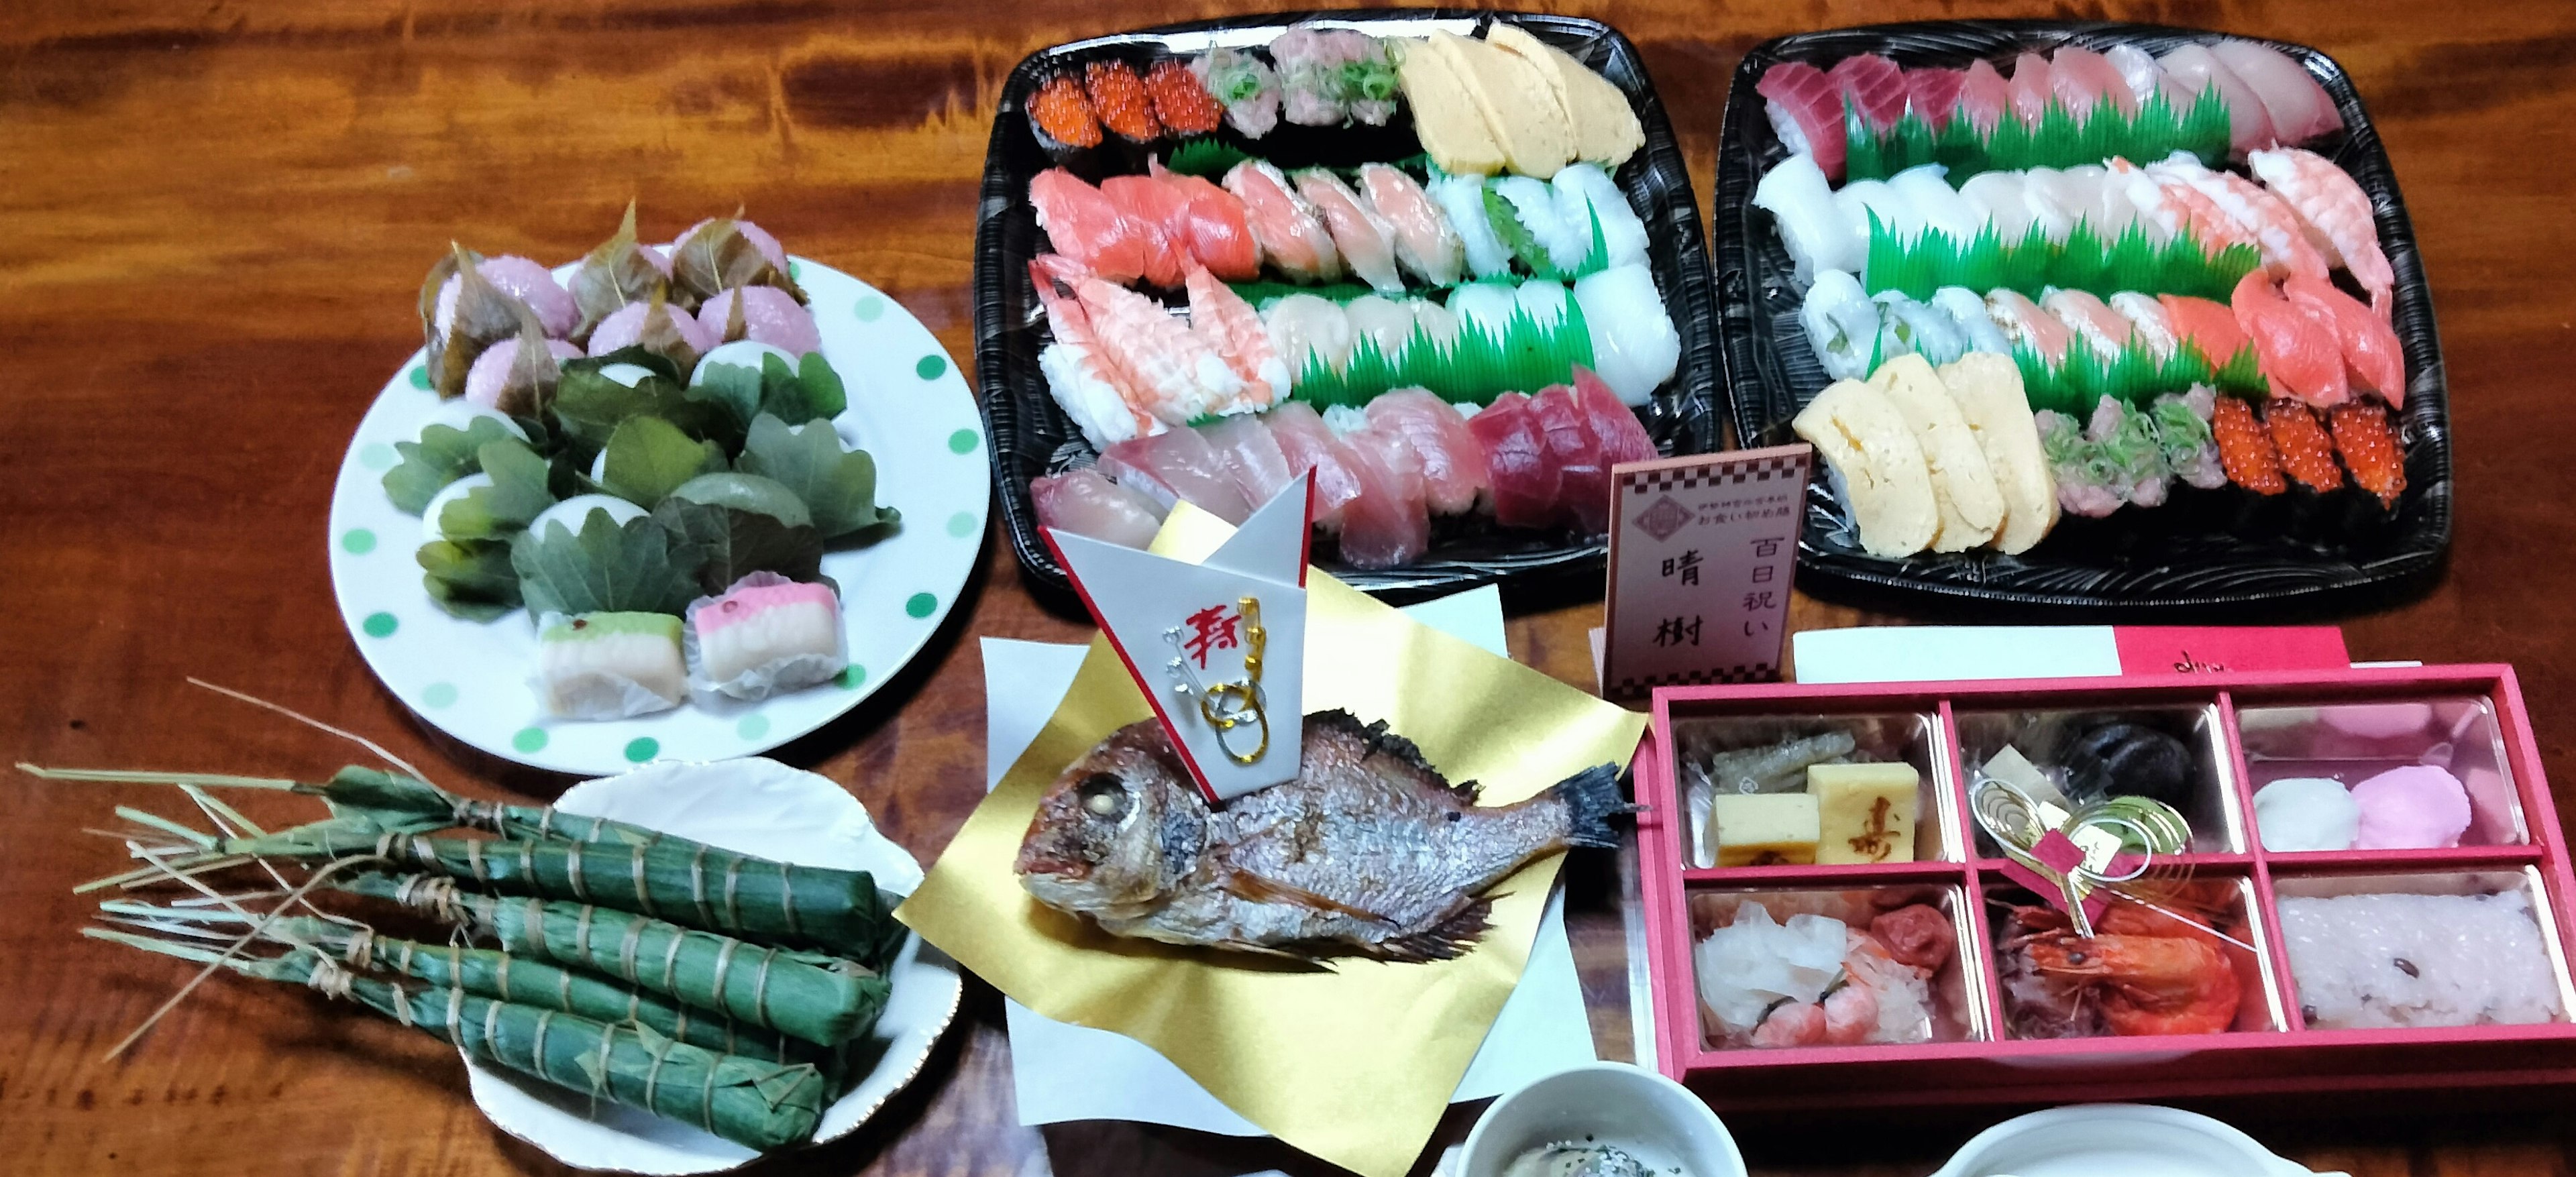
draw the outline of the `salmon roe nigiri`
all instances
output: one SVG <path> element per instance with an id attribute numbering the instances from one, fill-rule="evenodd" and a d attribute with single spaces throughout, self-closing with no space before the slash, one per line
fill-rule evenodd
<path id="1" fill-rule="evenodd" d="M 1095 61 L 1086 68 L 1086 85 L 1093 111 L 1104 125 L 1124 138 L 1137 142 L 1148 142 L 1159 137 L 1161 132 L 1150 97 L 1143 82 L 1126 63 L 1115 61 Z"/>
<path id="2" fill-rule="evenodd" d="M 2230 481 L 2259 495 L 2282 494 L 2287 488 L 2275 444 L 2246 401 L 2224 395 L 2217 400 L 2211 428 L 2223 467 Z"/>
<path id="3" fill-rule="evenodd" d="M 2303 485 L 2321 492 L 2339 489 L 2345 480 L 2334 456 L 2334 446 L 2315 410 L 2300 401 L 2276 397 L 2265 409 L 2265 418 L 2285 471 Z"/>
<path id="4" fill-rule="evenodd" d="M 1154 110 L 1163 125 L 1178 134 L 1197 135 L 1214 133 L 1224 116 L 1224 108 L 1184 63 L 1176 59 L 1168 59 L 1156 64 L 1145 76 L 1144 85 L 1151 97 Z"/>
<path id="5" fill-rule="evenodd" d="M 2386 410 L 2374 403 L 2355 401 L 2335 407 L 2329 415 L 2333 438 L 2356 483 L 2379 499 L 2384 507 L 2393 507 L 2406 485 L 2404 462 Z"/>
<path id="6" fill-rule="evenodd" d="M 1081 83 L 1068 74 L 1058 74 L 1042 84 L 1029 100 L 1027 110 L 1032 123 L 1041 134 L 1069 147 L 1082 148 L 1097 146 L 1103 139 L 1101 128 L 1091 109 Z"/>

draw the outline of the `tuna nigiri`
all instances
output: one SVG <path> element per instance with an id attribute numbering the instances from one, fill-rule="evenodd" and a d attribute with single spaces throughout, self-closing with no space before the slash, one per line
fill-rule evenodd
<path id="1" fill-rule="evenodd" d="M 2018 120 L 2035 126 L 2041 122 L 2047 108 L 2054 99 L 2054 82 L 2048 60 L 2035 52 L 2024 52 L 2017 57 L 2009 82 L 2011 111 Z"/>
<path id="2" fill-rule="evenodd" d="M 2062 104 L 2080 120 L 2089 119 L 2098 104 L 2107 100 L 2123 115 L 2135 115 L 2140 104 L 2120 70 L 2101 54 L 2073 45 L 2065 45 L 2056 50 L 2051 59 L 2051 87 Z"/>
<path id="3" fill-rule="evenodd" d="M 1359 172 L 1360 190 L 1370 208 L 1392 232 L 1397 259 L 1405 269 L 1433 286 L 1449 286 L 1457 283 L 1465 266 L 1464 241 L 1422 187 L 1402 170 L 1380 162 L 1363 165 Z"/>
<path id="4" fill-rule="evenodd" d="M 1266 503 L 1295 478 L 1283 450 L 1261 415 L 1241 415 L 1223 418 L 1199 429 L 1223 467 L 1243 491 L 1248 502 L 1256 505 Z"/>
<path id="5" fill-rule="evenodd" d="M 1827 78 L 1835 84 L 1850 104 L 1872 128 L 1883 132 L 1893 128 L 1905 112 L 1909 90 L 1902 71 L 1891 60 L 1873 53 L 1863 53 L 1846 57 L 1836 62 L 1827 72 Z"/>
<path id="6" fill-rule="evenodd" d="M 1562 480 L 1558 463 L 1550 457 L 1545 439 L 1529 411 L 1530 397 L 1520 393 L 1503 393 L 1466 423 L 1482 448 L 1491 475 L 1496 521 L 1505 527 L 1546 528 L 1558 522 Z"/>
<path id="7" fill-rule="evenodd" d="M 1191 429 L 1174 429 L 1154 436 L 1116 443 L 1101 453 L 1096 467 L 1124 487 L 1138 491 L 1168 508 L 1176 502 L 1186 501 L 1231 523 L 1241 523 L 1253 508 L 1240 485 L 1204 437 Z"/>
<path id="8" fill-rule="evenodd" d="M 1559 466 L 1561 510 L 1587 535 L 1605 532 L 1610 504 L 1610 468 L 1602 449 L 1570 387 L 1557 384 L 1530 398 L 1529 412 L 1546 445 L 1547 455 Z"/>
<path id="9" fill-rule="evenodd" d="M 1341 277 L 1342 263 L 1332 235 L 1314 209 L 1291 189 L 1288 180 L 1278 169 L 1265 162 L 1250 159 L 1236 164 L 1224 177 L 1223 186 L 1243 203 L 1249 228 L 1271 266 L 1299 282 L 1331 282 Z"/>
<path id="10" fill-rule="evenodd" d="M 1970 63 L 1963 73 L 1958 102 L 1960 111 L 1981 133 L 1992 133 L 2011 104 L 2010 83 L 1989 63 L 1981 59 Z"/>
<path id="11" fill-rule="evenodd" d="M 1437 516 L 1468 513 L 1490 490 L 1490 477 L 1483 451 L 1466 422 L 1449 403 L 1420 388 L 1392 390 L 1370 401 L 1364 412 L 1372 428 L 1400 435 L 1421 461 L 1429 510 Z"/>
<path id="12" fill-rule="evenodd" d="M 1149 545 L 1159 531 L 1166 509 L 1145 494 L 1119 485 L 1092 469 L 1077 469 L 1033 479 L 1029 485 L 1040 526 L 1140 549 Z"/>
<path id="13" fill-rule="evenodd" d="M 1844 119 L 1843 88 L 1813 64 L 1791 61 L 1770 66 L 1756 84 L 1757 93 L 1764 99 L 1769 119 L 1783 145 L 1792 153 L 1808 153 L 1829 181 L 1839 183 L 1844 177 L 1847 147 Z"/>
<path id="14" fill-rule="evenodd" d="M 2208 47 L 2213 56 L 2257 95 L 2281 143 L 2300 143 L 2339 128 L 2342 124 L 2339 112 L 2320 84 L 2299 63 L 2269 47 L 2243 40 L 2225 39 Z"/>
<path id="15" fill-rule="evenodd" d="M 2231 306 L 2257 354 L 2274 397 L 2292 397 L 2316 407 L 2330 407 L 2349 399 L 2350 389 L 2335 323 L 2330 313 L 2287 300 L 2261 271 L 2255 271 L 2240 281 L 2231 298 Z"/>
<path id="16" fill-rule="evenodd" d="M 1341 439 L 1341 455 L 1358 480 L 1360 492 L 1346 507 L 1339 537 L 1340 552 L 1345 562 L 1362 569 L 1397 567 L 1418 557 L 1429 546 L 1429 519 L 1426 504 L 1426 480 L 1419 457 L 1394 433 L 1370 427 L 1357 430 Z"/>
<path id="17" fill-rule="evenodd" d="M 2041 359 L 2053 365 L 2063 362 L 2074 335 L 2068 325 L 2054 317 L 2020 293 L 2009 289 L 1998 289 L 1988 293 L 1986 300 L 1989 315 L 2008 340 L 2018 347 L 2028 347 Z"/>
<path id="18" fill-rule="evenodd" d="M 2285 281 L 2282 292 L 2292 303 L 2321 312 L 2333 324 L 2351 382 L 2360 390 L 2378 393 L 2393 406 L 2402 406 L 2406 390 L 2404 357 L 2401 345 L 2392 328 L 2351 297 L 2322 278 L 2294 276 Z"/>
<path id="19" fill-rule="evenodd" d="M 2278 140 L 2265 107 L 2257 93 L 2204 45 L 2193 43 L 2182 45 L 2157 59 L 2170 81 L 2196 100 L 2203 91 L 2214 87 L 2226 106 L 2231 122 L 2230 145 L 2239 153 L 2273 145 Z"/>
<path id="20" fill-rule="evenodd" d="M 1149 226 L 1121 209 L 1101 191 L 1061 168 L 1050 168 L 1032 177 L 1029 194 L 1039 227 L 1047 232 L 1055 252 L 1075 261 L 1111 283 L 1131 283 L 1144 275 L 1153 234 Z"/>
<path id="21" fill-rule="evenodd" d="M 1573 369 L 1571 386 L 1575 402 L 1601 449 L 1604 468 L 1619 464 L 1653 460 L 1660 456 L 1653 440 L 1633 413 L 1605 381 L 1588 368 L 1577 364 Z"/>
<path id="22" fill-rule="evenodd" d="M 1171 232 L 1176 225 L 1185 225 L 1189 199 L 1178 190 L 1149 176 L 1123 175 L 1104 178 L 1098 189 L 1112 204 L 1140 225 L 1144 259 L 1143 280 L 1157 287 L 1171 288 L 1181 286 L 1187 266 L 1192 262 L 1187 236 Z"/>
<path id="23" fill-rule="evenodd" d="M 1936 132 L 1942 130 L 1958 110 L 1966 79 L 1965 71 L 1932 67 L 1921 67 L 1904 71 L 1908 111 Z"/>
<path id="24" fill-rule="evenodd" d="M 1171 172 L 1156 158 L 1149 160 L 1149 176 L 1182 196 L 1183 202 L 1174 221 L 1165 223 L 1166 234 L 1176 241 L 1185 243 L 1190 256 L 1221 280 L 1250 281 L 1258 276 L 1261 264 L 1260 249 L 1252 235 L 1241 200 L 1202 177 Z"/>
<path id="25" fill-rule="evenodd" d="M 1401 295 L 1405 288 L 1397 263 L 1393 230 L 1337 176 L 1323 169 L 1309 169 L 1294 176 L 1297 193 L 1321 216 L 1331 236 L 1332 244 L 1351 271 L 1381 293 Z"/>
<path id="26" fill-rule="evenodd" d="M 1312 473 L 1314 480 L 1313 496 L 1316 523 L 1332 533 L 1342 529 L 1346 506 L 1362 492 L 1358 474 L 1351 469 L 1345 452 L 1315 409 L 1300 400 L 1282 404 L 1265 417 L 1272 435 L 1285 457 L 1291 476 Z"/>
<path id="27" fill-rule="evenodd" d="M 2303 218 L 2312 239 L 2331 264 L 2342 266 L 2366 292 L 2383 319 L 2390 318 L 2393 272 L 2378 240 L 2372 202 L 2350 175 L 2321 155 L 2295 148 L 2254 152 L 2248 159 L 2257 177 Z"/>

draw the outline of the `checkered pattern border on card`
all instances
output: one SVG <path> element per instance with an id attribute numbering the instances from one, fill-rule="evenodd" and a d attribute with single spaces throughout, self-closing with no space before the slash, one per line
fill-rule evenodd
<path id="1" fill-rule="evenodd" d="M 1715 464 L 1626 475 L 1622 484 L 1632 496 L 1639 497 L 1670 490 L 1771 481 L 1782 478 L 1805 479 L 1808 463 L 1803 455 L 1770 457 L 1742 463 Z"/>
<path id="2" fill-rule="evenodd" d="M 1721 668 L 1702 669 L 1657 675 L 1623 677 L 1612 685 L 1614 692 L 1622 694 L 1642 693 L 1663 686 L 1760 683 L 1774 681 L 1777 677 L 1777 667 L 1765 663 Z"/>

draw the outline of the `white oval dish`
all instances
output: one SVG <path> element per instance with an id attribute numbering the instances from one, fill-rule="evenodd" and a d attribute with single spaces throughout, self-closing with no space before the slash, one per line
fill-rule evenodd
<path id="1" fill-rule="evenodd" d="M 869 871 L 891 898 L 915 890 L 924 876 L 916 860 L 876 829 L 863 806 L 827 778 L 765 759 L 747 758 L 707 763 L 665 763 L 571 786 L 555 804 L 563 812 L 629 822 L 728 849 L 802 865 Z M 467 1059 L 469 1088 L 478 1107 L 498 1128 L 567 1164 L 583 1169 L 671 1177 L 731 1170 L 758 1158 L 758 1152 L 684 1124 L 488 1068 Z M 814 1141 L 832 1141 L 857 1129 L 918 1074 L 960 1007 L 963 980 L 955 963 L 911 934 L 888 974 L 891 997 L 869 1040 L 879 1053 L 855 1086 L 826 1109 Z"/>
<path id="2" fill-rule="evenodd" d="M 1502 1177 L 1518 1157 L 1532 1148 L 1567 1140 L 1603 1143 L 1629 1151 L 1655 1173 L 1678 1172 L 1689 1177 L 1746 1177 L 1747 1170 L 1730 1133 L 1702 1100 L 1678 1083 L 1658 1073 L 1622 1062 L 1596 1062 L 1549 1075 L 1494 1100 L 1470 1132 L 1453 1173 L 1458 1177 Z"/>
<path id="3" fill-rule="evenodd" d="M 857 705 L 887 682 L 930 640 L 968 581 L 981 554 L 991 494 L 987 438 L 967 381 L 933 335 L 895 301 L 849 275 L 800 258 L 795 273 L 809 295 L 826 358 L 845 383 L 849 406 L 833 423 L 844 442 L 868 449 L 878 468 L 878 500 L 903 514 L 898 532 L 867 546 L 826 552 L 821 570 L 840 586 L 850 672 L 833 682 L 760 702 L 712 708 L 695 702 L 670 711 L 613 721 L 558 720 L 547 715 L 530 683 L 536 672 L 536 633 L 524 609 L 484 623 L 449 616 L 427 597 L 415 559 L 422 523 L 392 505 L 380 480 L 399 459 L 393 444 L 411 440 L 443 410 L 416 352 L 388 382 L 360 423 L 341 464 L 330 512 L 329 553 L 334 589 L 346 627 L 371 670 L 415 715 L 440 730 L 491 755 L 552 771 L 599 776 L 660 759 L 701 760 L 757 754 L 807 734 Z"/>
<path id="4" fill-rule="evenodd" d="M 2321 1175 L 2269 1152 L 2245 1133 L 2211 1117 L 2177 1109 L 2146 1105 L 2096 1104 L 2048 1109 L 2007 1120 L 1974 1137 L 1933 1177 L 2346 1177 L 2341 1173 Z"/>

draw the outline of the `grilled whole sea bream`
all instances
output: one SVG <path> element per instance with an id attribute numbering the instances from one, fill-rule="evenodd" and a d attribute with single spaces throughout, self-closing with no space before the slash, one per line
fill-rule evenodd
<path id="1" fill-rule="evenodd" d="M 1350 954 L 1400 962 L 1448 959 L 1468 950 L 1488 926 L 1487 888 L 1535 858 L 1573 846 L 1614 847 L 1609 817 L 1635 810 L 1619 795 L 1616 765 L 1597 765 L 1513 806 L 1479 806 L 1473 783 L 1452 785 L 1428 764 L 1412 742 L 1336 709 L 1306 716 L 1300 774 L 1293 780 L 1209 808 L 1156 720 L 1122 727 L 1068 768 L 1044 793 L 1014 866 L 1027 890 L 1052 908 L 1090 917 L 1110 933 L 1171 943 L 1242 950 L 1311 961 Z"/>

